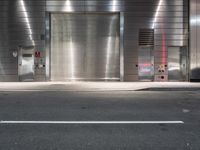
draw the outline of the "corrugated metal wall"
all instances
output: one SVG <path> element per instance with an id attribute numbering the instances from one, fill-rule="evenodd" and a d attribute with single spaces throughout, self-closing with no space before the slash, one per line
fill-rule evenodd
<path id="1" fill-rule="evenodd" d="M 94 11 L 99 12 L 124 12 L 124 63 L 124 77 L 125 81 L 138 81 L 138 69 L 136 64 L 138 64 L 138 53 L 139 45 L 138 47 L 139 28 L 152 28 L 154 25 L 155 31 L 155 66 L 161 63 L 162 59 L 167 56 L 167 52 L 164 56 L 163 51 L 167 49 L 167 46 L 188 46 L 188 0 L 70 0 L 16 0 L 0 0 L 0 35 L 1 33 L 0 42 L 0 81 L 17 81 L 17 59 L 11 56 L 12 51 L 20 45 L 32 45 L 34 42 L 37 50 L 44 52 L 45 46 L 45 42 L 41 36 L 45 34 L 45 11 L 54 12 L 72 12 L 76 11 L 81 12 L 90 12 Z M 36 80 L 45 80 L 45 74 L 44 69 L 38 69 L 36 72 Z"/>

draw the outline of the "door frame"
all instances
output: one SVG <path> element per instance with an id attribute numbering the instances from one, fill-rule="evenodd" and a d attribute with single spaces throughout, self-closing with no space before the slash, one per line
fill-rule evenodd
<path id="1" fill-rule="evenodd" d="M 51 62 L 51 14 L 54 13 L 119 13 L 120 27 L 119 26 L 120 40 L 120 59 L 120 81 L 123 82 L 124 80 L 124 12 L 80 12 L 76 11 L 78 12 L 46 12 L 45 17 L 45 45 L 46 63 L 46 68 L 45 73 L 46 81 L 51 81 Z"/>
<path id="2" fill-rule="evenodd" d="M 185 54 L 186 61 L 185 65 L 186 69 L 185 67 L 186 74 L 185 75 L 185 80 L 184 78 L 180 79 L 178 79 L 180 80 L 176 82 L 188 82 L 189 80 L 189 62 L 188 51 L 188 47 L 186 46 L 168 46 L 167 48 L 167 61 L 168 65 L 167 63 L 168 68 L 167 72 L 168 70 L 168 81 L 171 82 L 175 82 L 177 81 L 170 80 L 169 77 L 169 64 L 168 66 L 169 62 L 168 60 L 169 56 L 169 52 L 168 49 L 171 47 L 179 48 L 180 58 L 181 61 L 181 51 L 184 47 L 185 51 L 186 56 Z M 181 63 L 180 65 L 180 75 L 181 73 Z"/>

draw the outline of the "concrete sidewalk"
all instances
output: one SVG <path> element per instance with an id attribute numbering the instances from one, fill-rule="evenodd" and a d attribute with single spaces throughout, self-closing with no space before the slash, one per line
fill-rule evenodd
<path id="1" fill-rule="evenodd" d="M 1 82 L 0 85 L 0 91 L 118 91 L 131 91 L 150 90 L 148 91 L 155 90 L 168 90 L 173 91 L 173 90 L 177 91 L 178 90 L 182 91 L 187 90 L 200 90 L 200 83 L 179 82 Z"/>

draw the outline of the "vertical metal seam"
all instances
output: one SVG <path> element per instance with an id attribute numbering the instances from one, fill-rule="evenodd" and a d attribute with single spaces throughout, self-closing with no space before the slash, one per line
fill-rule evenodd
<path id="1" fill-rule="evenodd" d="M 46 16 L 45 23 L 45 46 L 46 52 L 45 50 L 46 56 L 46 67 L 45 65 L 46 69 L 45 76 L 46 77 L 46 81 L 50 81 L 50 15 L 46 10 L 45 13 L 45 18 Z"/>
<path id="2" fill-rule="evenodd" d="M 191 13 L 191 9 L 190 6 L 191 8 L 190 0 L 187 1 L 188 5 L 188 14 L 187 12 L 188 16 L 188 29 L 187 30 L 188 34 L 187 32 L 188 36 L 187 34 L 188 40 L 187 39 L 188 43 L 187 58 L 187 81 L 190 81 L 191 75 L 191 61 L 190 63 L 191 55 L 191 41 L 190 43 L 191 37 L 191 31 L 190 33 L 191 26 L 190 22 L 191 16 L 190 18 Z"/>
<path id="3" fill-rule="evenodd" d="M 198 67 L 198 60 L 197 62 L 198 57 L 197 55 L 198 53 L 198 49 L 197 51 L 198 47 L 197 41 L 198 43 L 197 38 L 198 38 L 198 34 L 197 30 L 198 32 L 197 23 L 197 13 L 198 15 L 197 8 L 197 0 L 196 1 L 196 3 L 195 8 L 196 6 L 195 10 L 195 14 L 196 26 L 195 24 L 196 28 L 196 40 L 195 38 L 196 42 L 196 67 Z"/>
<path id="4" fill-rule="evenodd" d="M 120 81 L 123 82 L 124 80 L 124 12 L 120 12 Z"/>

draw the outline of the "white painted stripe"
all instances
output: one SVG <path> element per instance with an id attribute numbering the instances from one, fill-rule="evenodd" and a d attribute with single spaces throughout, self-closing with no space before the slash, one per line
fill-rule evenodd
<path id="1" fill-rule="evenodd" d="M 0 124 L 184 124 L 184 122 L 182 121 L 0 121 Z"/>

